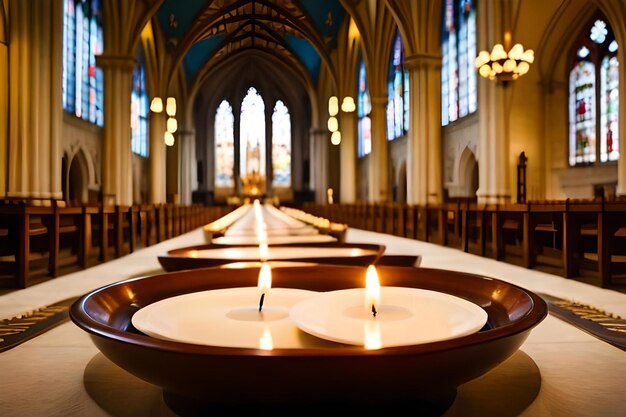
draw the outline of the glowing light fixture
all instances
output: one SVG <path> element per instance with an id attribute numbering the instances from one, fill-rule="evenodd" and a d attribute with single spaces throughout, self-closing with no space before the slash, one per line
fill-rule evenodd
<path id="1" fill-rule="evenodd" d="M 171 133 L 173 133 L 177 131 L 177 119 L 173 117 L 169 117 L 167 121 L 167 131 Z"/>
<path id="2" fill-rule="evenodd" d="M 519 42 L 509 49 L 511 34 L 506 31 L 504 44 L 498 44 L 494 45 L 491 51 L 482 50 L 475 59 L 475 66 L 482 77 L 503 82 L 504 83 L 515 80 L 529 71 L 531 65 L 534 61 L 534 51 L 531 49 L 525 49 Z"/>
<path id="3" fill-rule="evenodd" d="M 339 145 L 341 142 L 341 135 L 340 131 L 336 130 L 338 131 L 334 131 L 331 136 L 331 144 L 335 145 Z"/>
<path id="4" fill-rule="evenodd" d="M 338 121 L 336 117 L 331 116 L 328 120 L 328 130 L 332 132 L 336 132 L 338 129 Z"/>
<path id="5" fill-rule="evenodd" d="M 164 141 L 167 146 L 173 146 L 175 142 L 175 140 L 174 136 L 171 132 L 167 131 L 164 134 Z"/>
<path id="6" fill-rule="evenodd" d="M 150 109 L 152 112 L 157 113 L 161 113 L 163 110 L 163 102 L 161 98 L 159 97 L 154 97 L 151 102 Z"/>
<path id="7" fill-rule="evenodd" d="M 341 109 L 344 112 L 353 112 L 356 110 L 356 106 L 355 102 L 353 98 L 349 96 L 345 97 L 342 102 Z"/>
<path id="8" fill-rule="evenodd" d="M 177 111 L 176 104 L 176 99 L 173 97 L 169 97 L 167 98 L 166 107 L 166 113 L 170 116 L 172 117 L 176 115 L 176 109 Z"/>
<path id="9" fill-rule="evenodd" d="M 339 108 L 338 98 L 335 96 L 331 96 L 329 99 L 328 104 L 328 108 L 329 116 L 335 116 L 338 114 Z"/>

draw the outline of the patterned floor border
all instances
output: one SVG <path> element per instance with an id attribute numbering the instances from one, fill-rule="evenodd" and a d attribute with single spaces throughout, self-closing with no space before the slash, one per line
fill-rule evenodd
<path id="1" fill-rule="evenodd" d="M 71 304 L 78 298 L 74 297 L 12 317 L 8 319 L 0 319 L 0 352 L 6 351 L 51 329 L 69 320 L 69 309 Z"/>
<path id="2" fill-rule="evenodd" d="M 575 301 L 566 300 L 545 294 L 539 294 L 548 304 L 550 314 L 588 333 L 597 338 L 617 347 L 622 350 L 626 350 L 626 320 L 616 315 L 604 311 L 592 306 Z"/>

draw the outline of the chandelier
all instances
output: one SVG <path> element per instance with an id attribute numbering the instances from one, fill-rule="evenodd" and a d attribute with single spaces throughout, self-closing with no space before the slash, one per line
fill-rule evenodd
<path id="1" fill-rule="evenodd" d="M 505 83 L 515 80 L 529 71 L 530 67 L 534 60 L 534 51 L 531 49 L 524 50 L 524 47 L 518 42 L 507 52 L 502 44 L 495 44 L 491 52 L 484 50 L 479 53 L 475 60 L 475 65 L 478 71 L 481 76 L 492 80 L 496 79 Z"/>

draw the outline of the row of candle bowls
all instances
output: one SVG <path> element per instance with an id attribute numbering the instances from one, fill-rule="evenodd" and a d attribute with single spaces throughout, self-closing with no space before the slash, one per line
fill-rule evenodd
<path id="1" fill-rule="evenodd" d="M 142 379 L 163 388 L 166 401 L 174 410 L 183 405 L 250 404 L 357 403 L 362 405 L 403 401 L 429 402 L 453 398 L 458 386 L 487 372 L 513 354 L 547 313 L 546 302 L 531 292 L 497 279 L 438 269 L 382 265 L 384 247 L 372 248 L 374 256 L 302 257 L 304 250 L 322 251 L 325 245 L 285 245 L 283 249 L 295 252 L 294 256 L 282 258 L 270 255 L 282 245 L 268 245 L 269 231 L 256 204 L 253 222 L 257 246 L 225 247 L 213 245 L 184 248 L 172 272 L 123 281 L 86 294 L 71 307 L 70 318 L 89 334 L 102 353 L 118 365 Z M 214 256 L 213 249 L 259 251 L 248 259 L 237 256 L 207 268 L 189 262 Z M 365 249 L 360 244 L 334 243 L 333 249 Z M 243 209 L 222 223 L 233 225 L 246 215 Z"/>

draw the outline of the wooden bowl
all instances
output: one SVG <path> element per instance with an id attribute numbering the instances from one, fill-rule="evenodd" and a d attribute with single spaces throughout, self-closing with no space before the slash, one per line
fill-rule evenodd
<path id="1" fill-rule="evenodd" d="M 137 310 L 159 300 L 196 291 L 243 286 L 256 286 L 259 268 L 230 269 L 210 268 L 173 272 L 121 281 L 87 293 L 71 306 L 70 317 L 77 326 L 89 333 L 96 346 L 110 360 L 132 374 L 163 389 L 166 403 L 180 414 L 200 414 L 221 409 L 228 410 L 245 407 L 252 411 L 267 407 L 285 411 L 297 406 L 304 410 L 312 410 L 321 404 L 323 410 L 330 405 L 349 411 L 360 407 L 370 411 L 379 405 L 417 404 L 421 409 L 436 410 L 431 414 L 421 411 L 419 415 L 438 415 L 452 403 L 458 386 L 484 374 L 514 354 L 530 333 L 547 315 L 547 305 L 539 296 L 525 289 L 500 280 L 466 273 L 438 269 L 379 266 L 380 285 L 423 288 L 452 294 L 478 304 L 488 313 L 487 325 L 479 332 L 458 338 L 431 343 L 367 350 L 362 347 L 337 344 L 317 348 L 268 350 L 197 345 L 157 339 L 143 334 L 132 327 L 131 317 Z M 362 287 L 365 268 L 361 266 L 310 265 L 272 268 L 272 286 L 323 291 Z"/>
<path id="2" fill-rule="evenodd" d="M 360 265 L 365 266 L 375 263 L 383 254 L 386 246 L 374 244 L 350 244 L 333 242 L 333 243 L 282 244 L 269 246 L 269 251 L 281 251 L 277 256 L 273 256 L 268 260 L 326 264 L 349 265 Z M 241 245 L 203 244 L 170 250 L 166 254 L 157 256 L 161 266 L 167 271 L 174 271 L 197 268 L 212 267 L 235 262 L 259 262 L 260 258 L 256 250 L 259 245 Z M 342 252 L 345 256 L 334 256 L 331 252 L 335 249 Z M 231 257 L 223 257 L 226 252 L 233 253 Z M 249 256 L 242 256 L 237 252 L 244 252 Z M 350 253 L 352 249 L 357 251 Z"/>

